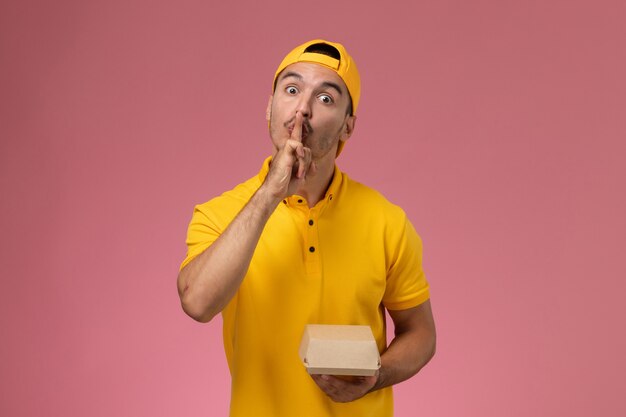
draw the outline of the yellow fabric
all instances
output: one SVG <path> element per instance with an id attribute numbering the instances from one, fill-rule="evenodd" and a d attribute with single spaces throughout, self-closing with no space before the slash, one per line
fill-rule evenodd
<path id="1" fill-rule="evenodd" d="M 340 60 L 338 60 L 329 56 L 317 53 L 306 52 L 301 54 L 299 58 L 299 62 L 310 62 L 319 63 L 324 65 L 336 71 L 340 68 Z"/>
<path id="2" fill-rule="evenodd" d="M 385 318 L 382 306 L 398 311 L 416 306 L 429 299 L 429 288 L 421 267 L 421 241 L 403 211 L 373 190 L 352 180 L 335 168 L 334 177 L 324 199 L 310 210 L 305 200 L 298 196 L 289 197 L 280 204 L 270 218 L 258 243 L 247 274 L 236 295 L 222 312 L 224 346 L 232 378 L 231 403 L 231 417 L 319 417 L 332 416 L 387 417 L 393 414 L 392 389 L 387 388 L 373 392 L 356 401 L 344 404 L 334 403 L 321 391 L 307 373 L 298 356 L 298 348 L 306 324 L 354 324 L 371 326 L 381 354 L 386 347 Z M 270 158 L 267 158 L 259 175 L 207 203 L 196 206 L 188 233 L 188 254 L 181 268 L 215 241 L 262 183 L 268 171 Z"/>
<path id="3" fill-rule="evenodd" d="M 276 70 L 273 82 L 273 86 L 275 86 L 278 75 L 289 65 L 299 62 L 310 62 L 324 65 L 334 70 L 343 80 L 352 99 L 353 111 L 354 116 L 356 113 L 360 99 L 361 86 L 360 81 L 360 76 L 355 63 L 351 56 L 347 52 L 344 46 L 341 44 L 320 39 L 315 39 L 298 46 L 288 53 Z M 317 43 L 329 44 L 339 51 L 340 57 L 339 61 L 323 54 L 315 53 L 305 53 L 306 48 Z"/>

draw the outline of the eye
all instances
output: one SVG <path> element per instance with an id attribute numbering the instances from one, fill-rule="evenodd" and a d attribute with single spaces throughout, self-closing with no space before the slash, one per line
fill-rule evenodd
<path id="1" fill-rule="evenodd" d="M 288 86 L 285 90 L 287 93 L 288 94 L 293 95 L 297 94 L 298 90 L 296 87 L 292 86 Z"/>
<path id="2" fill-rule="evenodd" d="M 320 101 L 324 103 L 325 104 L 330 104 L 334 103 L 334 102 L 333 98 L 329 95 L 325 94 L 323 94 L 318 97 Z"/>

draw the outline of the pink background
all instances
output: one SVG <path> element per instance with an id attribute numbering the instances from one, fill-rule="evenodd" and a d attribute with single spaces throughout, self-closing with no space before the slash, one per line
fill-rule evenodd
<path id="1" fill-rule="evenodd" d="M 357 1 L 279 2 L 137 1 L 19 1 L 0 5 L 0 231 L 0 327 L 0 416 L 226 416 L 228 407 L 229 377 L 222 348 L 220 319 L 203 326 L 186 317 L 179 306 L 174 279 L 185 252 L 184 238 L 193 207 L 254 174 L 271 150 L 264 115 L 274 69 L 291 46 L 317 36 L 344 42 L 356 59 L 362 74 L 363 90 L 357 128 L 338 164 L 354 178 L 374 187 L 405 209 L 423 238 L 439 338 L 437 356 L 420 375 L 396 387 L 396 416 L 626 416 L 626 350 L 624 292 L 626 237 L 626 2 L 620 1 L 473 1 L 405 2 L 401 5 Z"/>

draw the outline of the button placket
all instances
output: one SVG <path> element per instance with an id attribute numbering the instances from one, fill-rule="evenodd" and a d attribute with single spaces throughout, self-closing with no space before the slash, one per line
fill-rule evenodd
<path id="1" fill-rule="evenodd" d="M 321 264 L 319 243 L 318 226 L 317 217 L 319 213 L 318 209 L 314 208 L 309 210 L 308 211 L 308 218 L 305 225 L 306 229 L 305 255 L 306 259 L 306 267 L 308 275 L 319 277 L 321 273 Z"/>

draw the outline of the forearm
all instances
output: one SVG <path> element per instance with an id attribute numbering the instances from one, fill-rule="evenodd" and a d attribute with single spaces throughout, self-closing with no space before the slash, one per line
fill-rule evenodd
<path id="1" fill-rule="evenodd" d="M 219 237 L 204 251 L 183 268 L 178 277 L 178 289 L 183 309 L 191 317 L 202 322 L 208 322 L 225 307 L 235 294 L 246 274 L 259 239 L 268 220 L 281 200 L 288 195 L 292 195 L 297 188 L 305 183 L 305 177 L 315 175 L 315 164 L 311 164 L 311 150 L 303 146 L 301 141 L 302 121 L 302 114 L 296 112 L 296 122 L 289 138 L 273 158 L 269 171 L 262 185 Z"/>
<path id="2" fill-rule="evenodd" d="M 413 322 L 408 326 L 396 326 L 394 338 L 388 348 L 381 356 L 381 365 L 379 376 L 372 391 L 399 383 L 413 376 L 428 363 L 434 355 L 436 346 L 436 337 L 434 323 L 430 309 L 430 304 L 428 300 L 420 309 L 420 320 Z"/>
<path id="3" fill-rule="evenodd" d="M 208 322 L 224 308 L 235 294 L 245 275 L 257 244 L 264 227 L 280 200 L 267 191 L 261 186 L 221 235 L 211 246 L 193 260 L 178 274 L 178 289 L 183 309 L 187 314 L 196 320 L 203 322 Z"/>
<path id="4" fill-rule="evenodd" d="M 409 378 L 417 373 L 434 355 L 435 347 L 435 328 L 429 301 L 425 301 L 421 306 L 401 311 L 388 311 L 394 322 L 396 335 L 389 347 L 381 356 L 381 368 L 376 376 L 361 377 L 350 380 L 346 380 L 335 376 L 323 375 L 312 375 L 313 381 L 335 402 L 346 402 L 353 401 L 372 391 L 396 384 Z"/>

